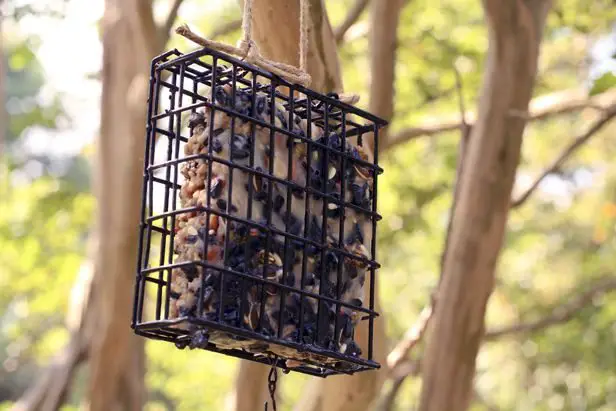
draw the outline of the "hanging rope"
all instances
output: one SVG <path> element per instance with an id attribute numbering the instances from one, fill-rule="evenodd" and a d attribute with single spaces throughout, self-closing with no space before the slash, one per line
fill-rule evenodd
<path id="1" fill-rule="evenodd" d="M 308 13 L 308 2 L 305 0 L 301 0 L 300 15 L 300 68 L 294 66 L 270 60 L 262 56 L 256 44 L 252 39 L 252 10 L 253 0 L 245 0 L 244 10 L 242 20 L 242 26 L 243 36 L 236 47 L 223 43 L 206 39 L 192 32 L 187 25 L 182 25 L 176 29 L 176 33 L 181 35 L 202 46 L 212 48 L 241 57 L 247 62 L 262 68 L 287 80 L 290 82 L 300 84 L 307 87 L 311 84 L 311 77 L 306 71 L 306 57 L 308 46 L 308 26 L 309 22 Z"/>
<path id="2" fill-rule="evenodd" d="M 300 29 L 299 52 L 299 68 L 294 66 L 271 60 L 262 56 L 257 45 L 252 39 L 252 16 L 253 0 L 244 0 L 244 7 L 242 19 L 242 38 L 235 47 L 221 42 L 206 39 L 195 33 L 185 24 L 178 27 L 176 33 L 202 46 L 214 49 L 237 56 L 252 64 L 268 71 L 293 83 L 308 87 L 312 81 L 311 77 L 307 72 L 307 56 L 309 45 L 309 29 L 310 21 L 308 0 L 300 0 Z M 339 95 L 339 100 L 348 104 L 355 104 L 360 99 L 356 94 Z"/>

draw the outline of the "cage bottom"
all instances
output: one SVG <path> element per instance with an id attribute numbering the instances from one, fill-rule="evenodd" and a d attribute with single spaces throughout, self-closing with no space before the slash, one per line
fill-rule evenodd
<path id="1" fill-rule="evenodd" d="M 253 331 L 225 325 L 203 319 L 186 317 L 174 320 L 165 320 L 146 322 L 139 324 L 134 327 L 136 334 L 157 340 L 172 342 L 179 348 L 198 348 L 269 365 L 275 365 L 286 372 L 293 371 L 320 377 L 341 374 L 348 374 L 381 368 L 377 362 L 322 349 L 310 344 L 303 344 L 262 335 Z M 258 346 L 263 346 L 262 352 L 257 353 L 246 351 L 242 346 L 254 348 Z"/>

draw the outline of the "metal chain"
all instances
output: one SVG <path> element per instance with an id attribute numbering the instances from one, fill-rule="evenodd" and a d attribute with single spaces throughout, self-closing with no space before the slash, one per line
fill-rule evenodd
<path id="1" fill-rule="evenodd" d="M 275 394 L 278 375 L 276 365 L 276 361 L 274 360 L 273 364 L 268 376 L 268 388 L 272 404 L 273 411 L 277 411 Z M 264 411 L 268 411 L 268 404 L 266 401 L 264 405 Z"/>

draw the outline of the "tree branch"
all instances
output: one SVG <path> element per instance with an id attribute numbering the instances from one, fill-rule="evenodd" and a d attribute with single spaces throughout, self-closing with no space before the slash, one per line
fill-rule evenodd
<path id="1" fill-rule="evenodd" d="M 414 346 L 416 346 L 421 340 L 426 330 L 433 313 L 433 303 L 423 308 L 416 321 L 406 332 L 401 340 L 396 345 L 387 357 L 387 364 L 392 373 L 396 368 L 402 364 Z"/>
<path id="2" fill-rule="evenodd" d="M 375 406 L 373 407 L 373 411 L 389 411 L 393 409 L 396 398 L 403 384 L 407 377 L 420 375 L 421 364 L 419 360 L 408 360 L 400 363 L 400 364 L 391 376 L 391 380 L 385 383 L 382 394 L 377 401 Z"/>
<path id="3" fill-rule="evenodd" d="M 70 341 L 63 349 L 60 353 L 55 356 L 52 362 L 33 383 L 15 405 L 12 411 L 52 411 L 60 409 L 66 399 L 74 373 L 79 364 L 86 359 L 87 353 L 87 345 L 83 338 L 83 334 L 79 331 L 72 335 Z"/>
<path id="4" fill-rule="evenodd" d="M 601 294 L 611 292 L 616 290 L 616 277 L 611 276 L 597 281 L 590 289 L 580 294 L 569 297 L 565 303 L 556 307 L 552 310 L 551 314 L 536 321 L 516 324 L 495 329 L 487 332 L 483 341 L 491 341 L 510 334 L 527 333 L 538 331 L 550 326 L 564 323 L 570 320 L 580 311 L 593 301 L 594 298 Z"/>
<path id="5" fill-rule="evenodd" d="M 161 27 L 161 36 L 163 48 L 167 42 L 171 34 L 173 25 L 178 15 L 179 9 L 183 1 L 184 0 L 170 0 L 171 4 L 167 15 Z"/>
<path id="6" fill-rule="evenodd" d="M 616 116 L 616 103 L 613 106 L 609 107 L 599 119 L 589 127 L 587 131 L 575 138 L 573 142 L 560 153 L 560 154 L 552 163 L 531 185 L 522 195 L 511 203 L 511 208 L 515 208 L 523 205 L 546 177 L 558 170 L 571 155 L 587 142 L 608 123 Z"/>
<path id="7" fill-rule="evenodd" d="M 371 27 L 369 36 L 370 52 L 370 90 L 369 111 L 389 121 L 393 117 L 395 92 L 394 88 L 397 42 L 397 31 L 403 0 L 393 0 L 391 1 L 376 1 L 372 4 L 370 20 Z M 374 151 L 374 135 L 365 139 L 370 151 Z M 379 133 L 379 143 L 387 141 L 387 133 L 386 129 Z"/>
<path id="8" fill-rule="evenodd" d="M 208 37 L 210 39 L 215 39 L 222 36 L 226 35 L 232 32 L 241 28 L 241 19 L 237 19 L 235 20 L 229 21 L 220 25 L 213 30 Z"/>
<path id="9" fill-rule="evenodd" d="M 340 44 L 349 28 L 356 22 L 363 12 L 367 6 L 370 0 L 357 0 L 349 11 L 344 20 L 338 27 L 334 29 L 334 37 L 337 44 Z"/>
<path id="10" fill-rule="evenodd" d="M 527 110 L 531 99 L 544 24 L 551 0 L 483 0 L 489 43 L 481 90 L 478 101 L 477 118 L 465 152 L 465 167 L 459 179 L 459 201 L 455 208 L 449 248 L 445 256 L 437 300 L 438 304 L 431 326 L 431 342 L 427 344 L 422 364 L 422 382 L 418 411 L 462 411 L 468 408 L 472 397 L 477 355 L 484 330 L 485 309 L 494 284 L 494 270 L 504 239 L 511 192 L 519 159 L 522 137 L 526 121 L 511 117 L 510 110 Z"/>
<path id="11" fill-rule="evenodd" d="M 580 88 L 561 91 L 537 97 L 530 102 L 528 113 L 524 113 L 523 117 L 528 121 L 542 120 L 557 115 L 569 113 L 589 108 L 600 110 L 604 110 L 611 105 L 616 97 L 616 90 L 611 90 L 589 98 L 585 89 Z M 457 114 L 444 119 L 441 117 L 418 126 L 404 129 L 390 136 L 380 147 L 381 151 L 388 150 L 414 139 L 425 136 L 430 136 L 458 129 L 460 125 Z M 467 118 L 469 125 L 475 122 L 476 113 L 468 113 Z"/>

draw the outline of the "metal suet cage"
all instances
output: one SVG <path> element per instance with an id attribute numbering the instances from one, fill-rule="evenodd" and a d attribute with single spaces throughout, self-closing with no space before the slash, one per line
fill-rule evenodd
<path id="1" fill-rule="evenodd" d="M 372 160 L 362 144 L 365 136 L 373 137 L 376 146 L 379 129 L 387 122 L 339 100 L 335 94 L 323 95 L 208 47 L 187 54 L 172 50 L 151 61 L 139 247 L 132 327 L 138 335 L 174 343 L 178 347 L 200 348 L 267 364 L 313 375 L 347 374 L 380 367 L 373 357 L 375 271 L 379 266 L 375 259 L 377 213 L 378 145 Z"/>

